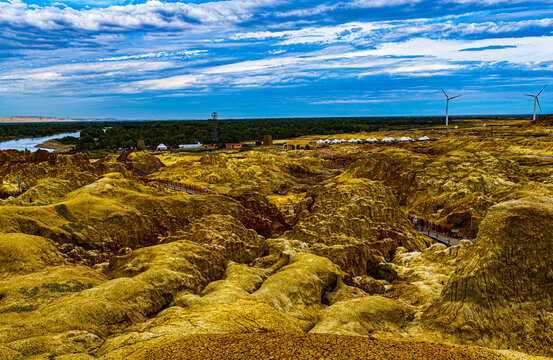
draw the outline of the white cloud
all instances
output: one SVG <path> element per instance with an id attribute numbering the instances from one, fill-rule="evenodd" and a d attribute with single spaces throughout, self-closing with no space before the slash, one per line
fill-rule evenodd
<path id="1" fill-rule="evenodd" d="M 553 18 L 504 22 L 456 23 L 450 19 L 446 18 L 441 21 L 434 21 L 437 19 L 416 19 L 400 21 L 360 22 L 350 22 L 338 25 L 328 26 L 305 26 L 300 29 L 280 31 L 266 31 L 242 32 L 231 35 L 231 40 L 255 40 L 260 41 L 269 39 L 280 40 L 276 45 L 281 46 L 287 46 L 301 44 L 330 44 L 334 43 L 353 44 L 376 44 L 396 41 L 415 36 L 451 38 L 491 34 L 496 35 L 514 33 L 526 29 L 553 28 Z"/>
<path id="2" fill-rule="evenodd" d="M 467 68 L 465 65 L 460 65 L 444 63 L 417 63 L 417 61 L 413 61 L 411 62 L 401 63 L 394 66 L 388 66 L 384 68 L 367 72 L 363 72 L 358 75 L 361 77 L 382 74 L 399 75 L 416 76 L 420 77 L 425 76 L 434 76 L 439 75 L 456 70 Z"/>
<path id="3" fill-rule="evenodd" d="M 104 83 L 117 82 L 123 77 L 135 76 L 143 76 L 149 73 L 170 68 L 175 68 L 175 64 L 171 62 L 124 61 L 117 62 L 90 62 L 70 64 L 66 64 L 35 68 L 22 71 L 7 71 L 0 74 L 0 87 L 5 88 L 18 89 L 18 91 L 33 91 L 49 89 L 64 84 L 74 84 L 85 81 L 88 82 L 92 81 L 98 85 L 93 90 L 89 87 L 84 89 L 90 93 L 97 93 L 100 89 L 100 84 Z M 9 87 L 5 86 L 9 83 Z"/>
<path id="4" fill-rule="evenodd" d="M 349 23 L 333 26 L 309 26 L 298 30 L 276 31 L 272 32 L 268 31 L 237 33 L 231 36 L 231 39 L 236 40 L 246 39 L 247 40 L 263 40 L 272 38 L 277 39 L 284 39 L 277 45 L 292 45 L 297 44 L 320 43 L 343 42 L 347 43 L 353 40 L 366 37 L 373 33 L 375 30 L 388 29 L 392 27 L 389 23 L 383 22 L 374 22 L 370 23 L 364 22 L 349 22 Z"/>
<path id="5" fill-rule="evenodd" d="M 269 84 L 298 83 L 306 79 L 339 78 L 349 77 L 356 78 L 382 74 L 424 77 L 440 75 L 501 62 L 510 62 L 520 66 L 553 60 L 553 37 L 530 37 L 524 38 L 493 39 L 470 41 L 448 40 L 437 40 L 418 38 L 398 43 L 385 43 L 375 49 L 365 50 L 358 50 L 330 47 L 324 52 L 305 53 L 285 56 L 275 56 L 258 60 L 240 61 L 220 66 L 199 68 L 192 74 L 174 76 L 144 81 L 133 84 L 134 89 L 169 90 L 188 88 L 195 86 L 223 86 L 246 87 Z M 459 51 L 469 47 L 484 49 L 480 51 Z M 502 48 L 500 46 L 516 46 Z"/>
<path id="6" fill-rule="evenodd" d="M 12 26 L 30 26 L 45 30 L 57 30 L 69 28 L 91 31 L 122 29 L 130 30 L 144 28 L 181 29 L 188 29 L 203 24 L 219 25 L 223 23 L 233 23 L 246 20 L 252 16 L 259 7 L 277 4 L 279 0 L 235 0 L 210 2 L 199 4 L 179 2 L 163 2 L 156 0 L 150 0 L 142 4 L 78 10 L 68 7 L 61 8 L 54 6 L 47 6 L 43 7 L 27 5 L 20 0 L 12 0 L 8 2 L 0 2 L 0 23 L 8 24 Z"/>
<path id="7" fill-rule="evenodd" d="M 162 51 L 130 55 L 102 58 L 97 61 L 122 61 L 138 59 L 151 59 L 167 57 L 173 57 L 180 56 L 189 58 L 199 56 L 207 52 L 207 50 L 181 50 L 177 51 Z"/>
<path id="8" fill-rule="evenodd" d="M 369 50 L 351 53 L 351 56 L 423 56 L 450 61 L 497 62 L 509 62 L 515 64 L 525 64 L 546 62 L 553 60 L 553 36 L 542 37 L 504 38 L 469 41 L 465 40 L 440 40 L 419 38 L 397 43 L 387 43 L 374 50 Z M 486 48 L 492 46 L 507 46 L 503 48 L 492 48 L 480 51 L 460 51 L 467 48 Z"/>
<path id="9" fill-rule="evenodd" d="M 167 90 L 182 89 L 194 85 L 199 84 L 203 77 L 196 75 L 182 75 L 180 76 L 175 76 L 163 79 L 147 80 L 138 82 L 133 85 L 123 87 L 124 91 L 131 91 L 139 89 L 160 90 Z"/>
<path id="10" fill-rule="evenodd" d="M 334 100 L 328 100 L 314 101 L 309 103 L 318 105 L 325 104 L 354 104 L 375 103 L 383 103 L 388 102 L 391 100 L 381 99 L 338 99 Z"/>
<path id="11" fill-rule="evenodd" d="M 510 33 L 520 34 L 525 28 L 544 33 L 553 26 L 553 19 L 545 18 L 527 20 L 493 21 L 493 10 L 485 22 L 480 22 L 475 14 L 455 14 L 441 17 L 377 21 L 351 21 L 340 23 L 340 18 L 333 18 L 331 12 L 338 9 L 354 14 L 356 9 L 400 6 L 402 10 L 423 0 L 357 0 L 316 4 L 309 8 L 279 12 L 279 4 L 286 4 L 287 9 L 297 4 L 288 0 L 238 0 L 203 2 L 165 2 L 153 0 L 141 4 L 77 10 L 68 6 L 28 6 L 20 0 L 0 1 L 0 45 L 21 48 L 21 57 L 0 70 L 0 89 L 47 89 L 72 83 L 82 91 L 113 91 L 119 92 L 162 91 L 219 87 L 245 88 L 265 85 L 278 86 L 319 81 L 323 79 L 357 78 L 377 75 L 423 77 L 465 72 L 478 67 L 492 67 L 499 63 L 520 69 L 551 69 L 549 62 L 553 62 L 553 37 L 516 37 Z M 507 0 L 436 0 L 436 7 L 449 3 L 472 5 L 496 5 Z M 274 21 L 274 16 L 297 16 L 306 18 L 287 23 Z M 466 38 L 481 38 L 493 33 L 495 39 L 471 40 Z M 45 58 L 55 66 L 37 66 Z M 335 101 L 369 101 L 365 99 L 343 99 Z M 250 19 L 246 32 L 242 26 Z M 73 38 L 68 29 L 77 30 Z M 93 90 L 85 82 L 96 85 Z M 469 48 L 474 51 L 460 51 Z"/>

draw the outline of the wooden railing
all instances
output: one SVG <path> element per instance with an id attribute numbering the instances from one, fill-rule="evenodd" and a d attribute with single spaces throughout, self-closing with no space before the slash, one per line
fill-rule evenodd
<path id="1" fill-rule="evenodd" d="M 428 229 L 437 233 L 445 235 L 454 238 L 464 238 L 470 235 L 473 229 L 467 228 L 450 228 L 441 224 L 438 224 L 428 220 L 418 217 L 417 218 L 418 220 L 416 226 L 416 230 L 422 230 L 422 224 L 424 224 L 424 229 Z M 413 225 L 415 225 L 413 222 L 414 216 L 407 216 Z"/>
<path id="2" fill-rule="evenodd" d="M 187 184 L 176 181 L 165 179 L 148 179 L 139 177 L 138 180 L 146 185 L 154 184 L 158 184 L 167 189 L 186 192 L 188 193 L 201 194 L 208 194 L 209 192 L 207 188 L 203 188 L 200 186 Z"/>

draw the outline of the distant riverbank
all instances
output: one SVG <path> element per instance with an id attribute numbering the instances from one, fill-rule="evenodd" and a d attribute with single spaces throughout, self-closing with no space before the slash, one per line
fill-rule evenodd
<path id="1" fill-rule="evenodd" d="M 57 152 L 65 152 L 69 151 L 74 147 L 71 145 L 64 144 L 55 139 L 50 139 L 40 144 L 36 145 L 36 147 L 41 149 L 50 150 Z"/>
<path id="2" fill-rule="evenodd" d="M 40 149 L 46 150 L 50 152 L 57 151 L 65 151 L 71 148 L 71 146 L 67 147 L 69 145 L 64 145 L 54 140 L 69 136 L 76 137 L 80 137 L 80 132 L 74 132 L 70 133 L 62 133 L 54 135 L 42 137 L 30 138 L 23 138 L 19 139 L 0 142 L 0 150 L 4 150 L 13 149 L 21 151 L 28 150 L 32 152 L 36 151 Z"/>

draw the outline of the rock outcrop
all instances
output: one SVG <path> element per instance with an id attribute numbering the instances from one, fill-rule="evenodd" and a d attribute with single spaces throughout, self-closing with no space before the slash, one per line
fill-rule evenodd
<path id="1" fill-rule="evenodd" d="M 432 328 L 450 335 L 461 342 L 483 345 L 490 347 L 515 349 L 553 356 L 553 317 L 551 311 L 553 307 L 553 218 L 553 199 L 531 197 L 503 203 L 493 206 L 481 225 L 476 243 L 457 265 L 453 275 L 446 285 L 440 297 L 429 309 L 425 316 L 426 323 Z"/>
<path id="2" fill-rule="evenodd" d="M 414 318 L 415 309 L 412 307 L 399 301 L 377 296 L 366 296 L 360 298 L 338 302 L 322 311 L 319 316 L 321 318 L 309 332 L 312 333 L 327 333 L 331 334 L 364 336 L 381 334 L 386 333 L 393 334 L 397 334 L 401 332 L 401 328 L 407 326 Z"/>
<path id="3" fill-rule="evenodd" d="M 169 233 L 175 233 L 208 214 L 217 214 L 231 216 L 247 227 L 262 233 L 273 227 L 269 220 L 257 215 L 250 210 L 246 209 L 237 201 L 226 196 L 210 195 L 192 196 L 177 192 L 169 194 L 124 178 L 119 174 L 108 174 L 93 183 L 80 188 L 70 193 L 58 203 L 46 206 L 29 206 L 22 212 L 18 206 L 0 206 L 0 227 L 5 232 L 15 232 L 46 237 L 60 244 L 69 243 L 90 250 L 107 251 L 115 253 L 122 248 L 128 247 L 132 249 L 157 244 L 160 238 Z"/>
<path id="4" fill-rule="evenodd" d="M 38 181 L 45 178 L 51 178 L 62 177 L 77 172 L 93 172 L 93 167 L 85 154 L 63 155 L 50 153 L 44 150 L 39 150 L 33 153 L 21 152 L 14 150 L 2 150 L 0 153 L 0 179 L 5 183 L 10 183 L 17 186 L 17 177 L 20 176 L 20 181 L 27 189 L 34 185 Z"/>
<path id="5" fill-rule="evenodd" d="M 202 245 L 207 248 L 220 252 L 225 259 L 240 263 L 251 263 L 256 259 L 263 256 L 267 249 L 264 237 L 260 235 L 255 231 L 251 229 L 247 229 L 243 224 L 231 216 L 227 215 L 217 215 L 213 214 L 204 216 L 194 221 L 172 236 L 163 240 L 165 242 L 175 241 L 177 239 L 186 239 Z"/>
<path id="6" fill-rule="evenodd" d="M 328 162 L 308 156 L 302 157 L 292 157 L 285 154 L 275 154 L 253 151 L 237 154 L 226 154 L 222 153 L 206 155 L 195 161 L 185 160 L 180 160 L 152 176 L 159 178 L 182 181 L 187 183 L 213 187 L 222 192 L 241 190 L 256 192 L 266 195 L 274 193 L 284 193 L 297 185 L 300 180 L 315 176 L 329 175 L 333 172 L 325 166 Z"/>
<path id="7" fill-rule="evenodd" d="M 0 315 L 0 343 L 26 357 L 37 354 L 47 353 L 68 354 L 75 351 L 74 344 L 80 342 L 82 348 L 88 352 L 93 351 L 102 344 L 108 335 L 116 333 L 133 324 L 144 321 L 170 303 L 179 291 L 200 292 L 207 284 L 223 276 L 225 262 L 219 255 L 190 242 L 177 241 L 172 243 L 154 246 L 134 251 L 130 254 L 114 259 L 110 267 L 109 275 L 113 280 L 103 281 L 93 274 L 83 285 L 83 273 L 76 279 L 63 284 L 57 283 L 44 284 L 40 287 L 36 286 L 24 292 L 31 303 L 24 308 L 14 308 Z M 49 293 L 40 289 L 64 292 L 68 295 L 53 300 Z M 59 348 L 54 346 L 60 338 L 65 340 L 60 340 Z M 39 272 L 36 276 L 45 276 Z M 60 270 L 56 270 L 56 274 L 60 274 Z"/>
<path id="8" fill-rule="evenodd" d="M 155 156 L 141 151 L 130 153 L 127 159 L 132 161 L 133 168 L 132 171 L 134 175 L 141 176 L 146 176 L 153 173 L 157 171 L 161 168 L 166 166 Z"/>
<path id="9" fill-rule="evenodd" d="M 267 147 L 259 151 L 172 154 L 160 157 L 145 153 L 132 154 L 135 170 L 151 178 L 177 180 L 187 184 L 211 187 L 208 195 L 194 195 L 155 187 L 136 177 L 112 157 L 91 166 L 85 155 L 53 155 L 46 153 L 0 152 L 0 174 L 3 190 L 13 191 L 19 176 L 25 178 L 26 194 L 0 202 L 0 359 L 112 359 L 175 356 L 190 359 L 249 354 L 265 357 L 258 344 L 282 357 L 346 358 L 507 359 L 513 350 L 553 356 L 552 318 L 553 298 L 553 185 L 549 183 L 553 174 L 553 143 L 546 137 L 467 139 L 452 137 L 450 131 L 434 131 L 445 140 L 397 144 L 343 144 L 322 149 L 284 152 Z M 478 237 L 474 244 L 467 239 L 449 248 L 414 230 L 408 216 L 413 213 L 443 225 L 457 226 Z M 502 349 L 498 353 L 474 345 Z M 465 347 L 437 344 L 445 342 L 461 344 Z"/>
<path id="10" fill-rule="evenodd" d="M 413 230 L 409 221 L 399 207 L 391 189 L 379 182 L 356 178 L 346 178 L 336 182 L 329 181 L 309 189 L 298 210 L 298 219 L 294 228 L 283 235 L 285 239 L 307 244 L 310 252 L 327 257 L 352 276 L 375 274 L 377 265 L 390 259 L 397 247 L 402 246 L 413 250 L 425 248 L 431 242 Z"/>
<path id="11" fill-rule="evenodd" d="M 364 178 L 381 181 L 394 190 L 400 205 L 416 215 L 452 228 L 463 229 L 464 236 L 471 238 L 475 237 L 478 226 L 489 207 L 498 202 L 502 201 L 505 194 L 515 190 L 518 183 L 526 180 L 523 172 L 515 161 L 510 160 L 507 156 L 495 151 L 486 151 L 467 147 L 463 149 L 463 143 L 452 145 L 448 148 L 448 143 L 441 143 L 432 147 L 405 149 L 390 148 L 373 154 L 352 164 L 342 176 Z M 452 151 L 453 146 L 461 148 Z"/>
<path id="12" fill-rule="evenodd" d="M 18 233 L 0 233 L 0 274 L 11 275 L 28 273 L 41 270 L 46 267 L 62 265 L 66 263 L 51 240 L 42 237 L 29 235 Z"/>

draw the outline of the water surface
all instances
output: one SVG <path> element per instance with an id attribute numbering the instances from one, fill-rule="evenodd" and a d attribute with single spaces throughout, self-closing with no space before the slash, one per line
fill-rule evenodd
<path id="1" fill-rule="evenodd" d="M 26 149 L 32 152 L 34 152 L 40 149 L 46 150 L 50 152 L 55 151 L 52 149 L 47 149 L 36 146 L 48 140 L 59 139 L 68 136 L 76 137 L 80 137 L 80 132 L 73 132 L 71 133 L 63 133 L 44 137 L 26 138 L 1 142 L 0 143 L 0 150 L 14 149 L 22 151 Z"/>

